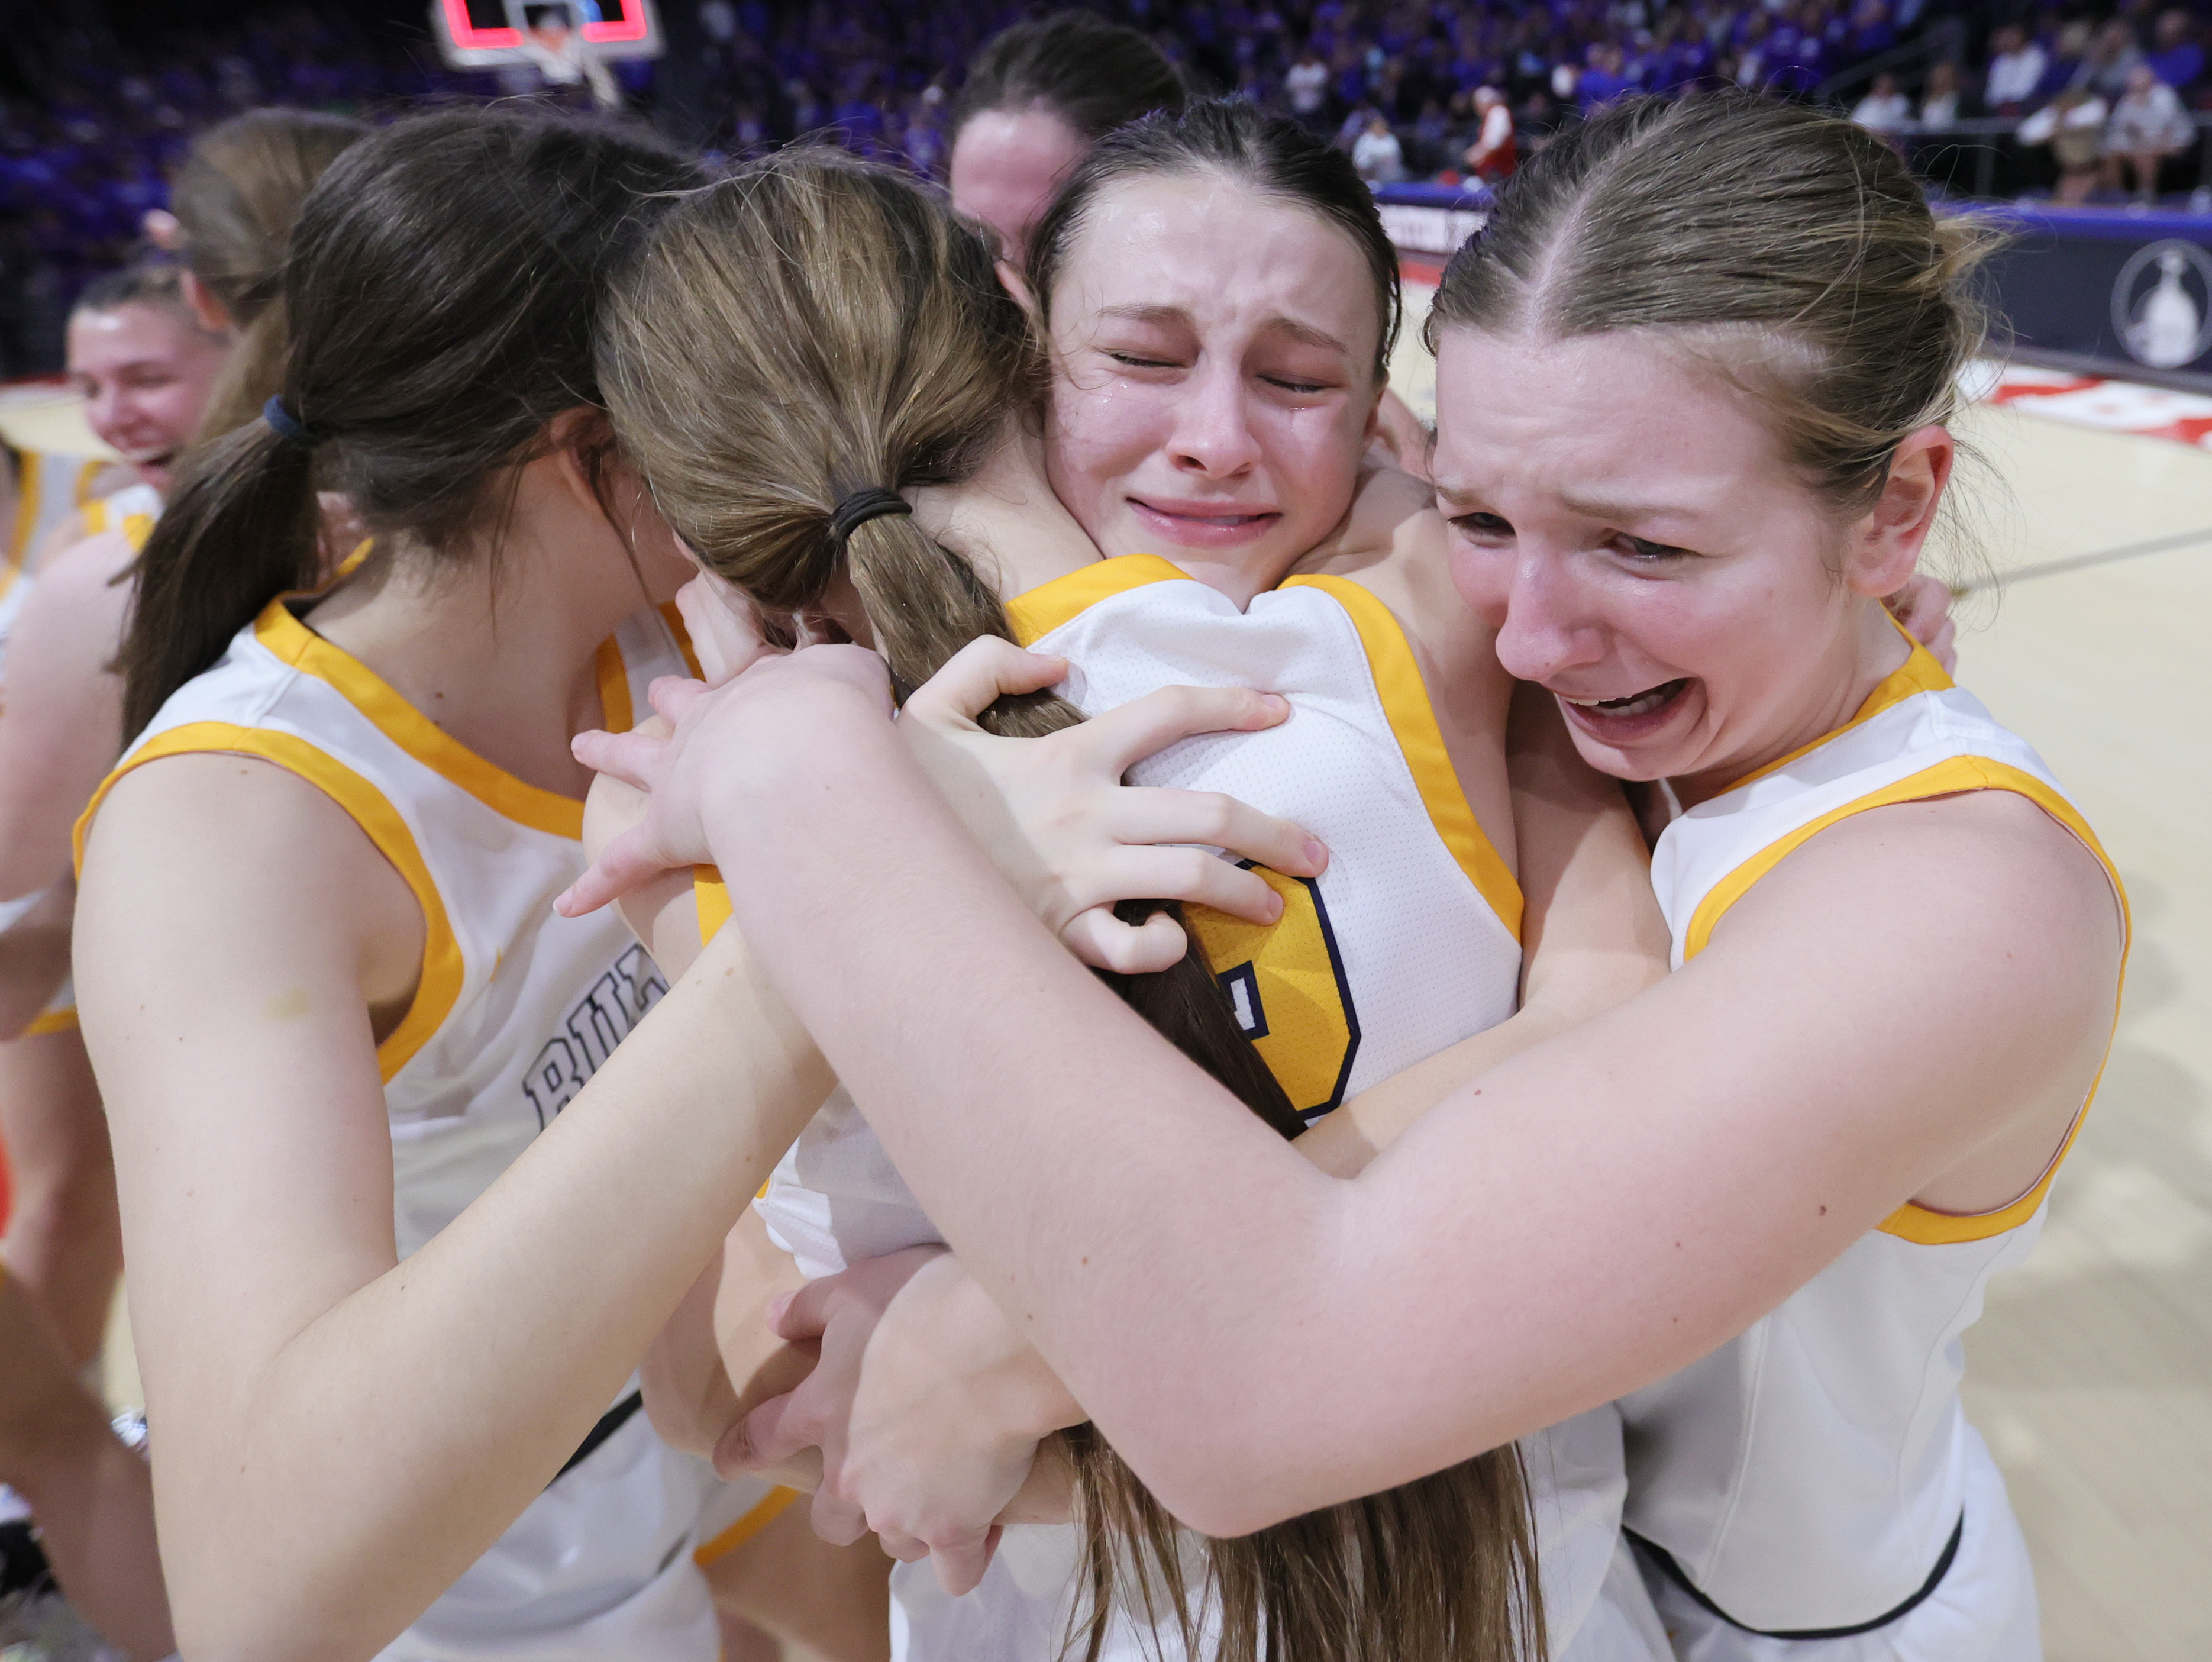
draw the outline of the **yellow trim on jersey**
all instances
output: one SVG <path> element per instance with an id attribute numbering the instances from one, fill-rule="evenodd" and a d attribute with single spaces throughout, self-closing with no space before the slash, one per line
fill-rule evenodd
<path id="1" fill-rule="evenodd" d="M 73 490 L 74 505 L 81 510 L 102 499 L 94 496 L 93 486 L 110 464 L 98 459 L 91 459 L 82 463 Z"/>
<path id="2" fill-rule="evenodd" d="M 1465 795 L 1437 723 L 1421 671 L 1400 622 L 1383 601 L 1355 582 L 1335 575 L 1291 576 L 1281 587 L 1313 587 L 1327 594 L 1346 611 L 1361 637 L 1377 693 L 1435 831 L 1468 877 L 1516 941 L 1521 935 L 1524 901 L 1515 874 L 1489 841 Z"/>
<path id="3" fill-rule="evenodd" d="M 18 498 L 17 509 L 9 548 L 0 551 L 0 594 L 3 594 L 27 566 L 33 550 L 29 547 L 39 519 L 42 470 L 38 452 L 10 448 L 15 462 Z"/>
<path id="4" fill-rule="evenodd" d="M 118 524 L 110 525 L 112 509 L 107 498 L 95 498 L 82 504 L 79 509 L 84 534 L 88 538 L 114 530 L 119 531 L 135 551 L 143 551 L 155 521 L 154 516 L 141 513 L 125 515 Z"/>
<path id="5" fill-rule="evenodd" d="M 627 670 L 617 640 L 611 635 L 601 642 L 595 654 L 595 674 L 602 709 L 602 727 L 610 733 L 627 733 L 634 724 L 631 693 Z"/>
<path id="6" fill-rule="evenodd" d="M 714 1537 L 696 1549 L 692 1557 L 696 1566 L 704 1568 L 750 1541 L 799 1498 L 799 1491 L 780 1486 Z"/>
<path id="7" fill-rule="evenodd" d="M 1949 691 L 1955 684 L 1936 660 L 1892 617 L 1889 620 L 1912 648 L 1906 662 L 1884 679 L 1865 700 L 1850 721 L 1841 727 L 1734 782 L 1725 788 L 1731 792 L 1769 776 L 1886 710 L 1921 692 Z"/>
<path id="8" fill-rule="evenodd" d="M 43 1011 L 22 1030 L 20 1037 L 36 1037 L 76 1029 L 80 1026 L 78 1014 L 74 1006 L 65 1006 L 59 1008 Z"/>
<path id="9" fill-rule="evenodd" d="M 699 865 L 693 868 L 693 886 L 699 931 L 702 946 L 729 920 L 734 911 L 717 866 Z"/>
<path id="10" fill-rule="evenodd" d="M 1100 603 L 1116 595 L 1151 583 L 1170 581 L 1193 581 L 1188 574 L 1164 558 L 1152 554 L 1134 554 L 1103 559 L 1079 568 L 1003 603 L 1016 642 L 1027 647 Z"/>
<path id="11" fill-rule="evenodd" d="M 349 813 L 411 889 L 423 914 L 425 932 L 421 976 L 414 998 L 401 1021 L 377 1048 L 380 1077 L 387 1084 L 441 1026 L 457 1003 L 464 981 L 465 963 L 439 892 L 405 820 L 372 782 L 304 739 L 291 734 L 218 721 L 198 721 L 155 735 L 118 765 L 101 783 L 75 827 L 76 865 L 81 873 L 85 838 L 107 791 L 125 774 L 155 759 L 176 754 L 226 752 L 260 757 L 289 770 L 324 792 Z"/>
<path id="12" fill-rule="evenodd" d="M 1832 810 L 1761 849 L 1713 886 L 1698 905 L 1685 935 L 1685 962 L 1705 948 L 1717 922 L 1757 881 L 1818 832 L 1855 813 L 1887 806 L 1984 789 L 2007 790 L 2027 798 L 2075 836 L 2102 865 L 2121 906 L 2124 944 L 2131 937 L 2131 919 L 2121 878 L 2087 823 L 2070 803 L 2036 776 L 1988 758 L 1954 757 Z M 2013 1202 L 1988 1213 L 1945 1214 L 1908 1202 L 1880 1226 L 1881 1231 L 1920 1245 L 1943 1245 L 1988 1239 L 2017 1227 L 2034 1214 L 2075 1138 L 2102 1079 L 2103 1062 L 2059 1148 L 2037 1182 Z"/>
<path id="13" fill-rule="evenodd" d="M 361 662 L 326 642 L 293 614 L 283 597 L 266 607 L 255 624 L 256 640 L 280 660 L 331 685 L 403 750 L 493 810 L 526 826 L 573 840 L 581 840 L 583 803 L 526 782 L 489 762 L 446 734 Z"/>

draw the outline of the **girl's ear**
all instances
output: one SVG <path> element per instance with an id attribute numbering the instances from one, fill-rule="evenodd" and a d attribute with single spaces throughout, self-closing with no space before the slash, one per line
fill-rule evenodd
<path id="1" fill-rule="evenodd" d="M 209 333 L 228 334 L 234 326 L 234 320 L 228 307 L 198 277 L 188 266 L 181 269 L 179 274 L 180 292 L 195 317 Z"/>
<path id="2" fill-rule="evenodd" d="M 1003 258 L 994 261 L 994 267 L 1002 286 L 1035 324 L 1040 321 L 1034 299 L 1024 273 L 1016 264 Z"/>
<path id="3" fill-rule="evenodd" d="M 1896 592 L 1914 572 L 1932 528 L 1956 458 L 1956 443 L 1946 428 L 1934 423 L 1910 434 L 1895 449 L 1881 492 L 1869 513 L 1854 527 L 1844 575 L 1851 588 L 1863 594 L 1879 598 Z"/>
<path id="4" fill-rule="evenodd" d="M 581 507 L 606 514 L 609 509 L 602 491 L 606 463 L 613 455 L 613 435 L 605 411 L 589 406 L 579 406 L 562 412 L 547 426 L 547 439 L 562 480 Z"/>

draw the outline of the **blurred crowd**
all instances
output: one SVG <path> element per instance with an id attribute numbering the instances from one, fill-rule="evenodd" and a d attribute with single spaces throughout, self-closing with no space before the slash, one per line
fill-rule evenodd
<path id="1" fill-rule="evenodd" d="M 1620 96 L 1729 82 L 1840 105 L 1898 143 L 1942 185 L 2082 202 L 2106 190 L 2186 190 L 2197 184 L 2196 110 L 2207 98 L 2203 21 L 2193 11 L 2128 0 L 2115 13 L 2045 8 L 2030 13 L 1946 0 L 1104 0 L 1095 8 L 1152 36 L 1197 88 L 1235 91 L 1334 138 L 1370 180 L 1498 179 L 1559 124 Z M 270 103 L 368 115 L 434 96 L 488 97 L 530 90 L 531 70 L 462 74 L 443 65 L 420 21 L 375 7 L 246 8 L 240 21 L 115 31 L 71 12 L 16 33 L 0 77 L 0 378 L 52 366 L 67 303 L 91 275 L 127 259 L 191 135 L 238 111 Z M 663 0 L 672 49 L 687 53 L 686 135 L 734 155 L 827 128 L 852 147 L 941 174 L 960 69 L 990 35 L 1037 6 L 955 0 Z M 623 98 L 653 114 L 671 65 L 616 64 Z M 1961 122 L 1970 143 L 1999 147 L 2002 165 L 1961 165 Z"/>

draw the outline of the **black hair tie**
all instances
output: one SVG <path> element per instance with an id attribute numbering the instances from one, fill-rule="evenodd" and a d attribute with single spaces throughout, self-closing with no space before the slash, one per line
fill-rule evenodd
<path id="1" fill-rule="evenodd" d="M 312 449 L 325 436 L 301 422 L 284 404 L 281 394 L 270 397 L 262 409 L 262 418 L 285 445 L 303 449 Z"/>
<path id="2" fill-rule="evenodd" d="M 911 514 L 913 507 L 896 491 L 870 486 L 851 493 L 840 501 L 831 514 L 830 533 L 842 550 L 854 530 L 871 520 L 889 514 Z"/>

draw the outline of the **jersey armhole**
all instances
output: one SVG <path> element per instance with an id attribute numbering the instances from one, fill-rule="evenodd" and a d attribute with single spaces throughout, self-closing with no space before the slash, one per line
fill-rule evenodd
<path id="1" fill-rule="evenodd" d="M 1418 661 L 1395 614 L 1371 592 L 1340 575 L 1307 575 L 1288 578 L 1282 586 L 1318 587 L 1337 602 L 1353 623 L 1368 660 L 1378 697 L 1432 825 L 1460 867 L 1516 941 L 1521 938 L 1524 900 L 1517 879 L 1488 838 L 1467 798 L 1442 735 Z"/>
<path id="2" fill-rule="evenodd" d="M 700 936 L 702 947 L 731 917 L 733 910 L 718 867 L 701 864 L 693 868 L 694 897 Z"/>
<path id="3" fill-rule="evenodd" d="M 2124 884 L 2084 817 L 2057 791 L 2032 774 L 1988 758 L 1966 756 L 1949 758 L 1821 815 L 1766 847 L 1723 878 L 1700 901 L 1684 934 L 1684 962 L 1703 951 L 1721 916 L 1759 880 L 1819 831 L 1861 811 L 1936 797 L 1995 788 L 2027 797 L 2082 843 L 2102 867 L 2119 905 L 2123 935 L 2121 987 L 2115 994 L 2114 1032 L 2116 1036 L 2120 990 L 2124 990 L 2126 949 L 2131 939 L 2131 919 Z M 1948 1214 L 1908 1202 L 1878 1226 L 1879 1231 L 1918 1245 L 1949 1245 L 1990 1239 L 2020 1227 L 2039 1208 L 2078 1134 L 2098 1091 L 2112 1041 L 2109 1037 L 2105 1056 L 2051 1160 L 2034 1183 L 2022 1195 L 1999 1208 L 1976 1214 Z"/>
<path id="4" fill-rule="evenodd" d="M 441 896 L 408 825 L 383 794 L 363 776 L 295 734 L 216 721 L 185 724 L 156 735 L 121 762 L 100 785 L 73 831 L 75 870 L 82 874 L 86 837 L 108 792 L 120 777 L 150 761 L 179 754 L 223 752 L 245 754 L 273 763 L 314 786 L 342 807 L 407 883 L 422 912 L 425 929 L 421 974 L 416 994 L 401 1021 L 376 1048 L 380 1077 L 387 1085 L 446 1020 L 459 998 L 465 974 L 464 959 Z"/>

